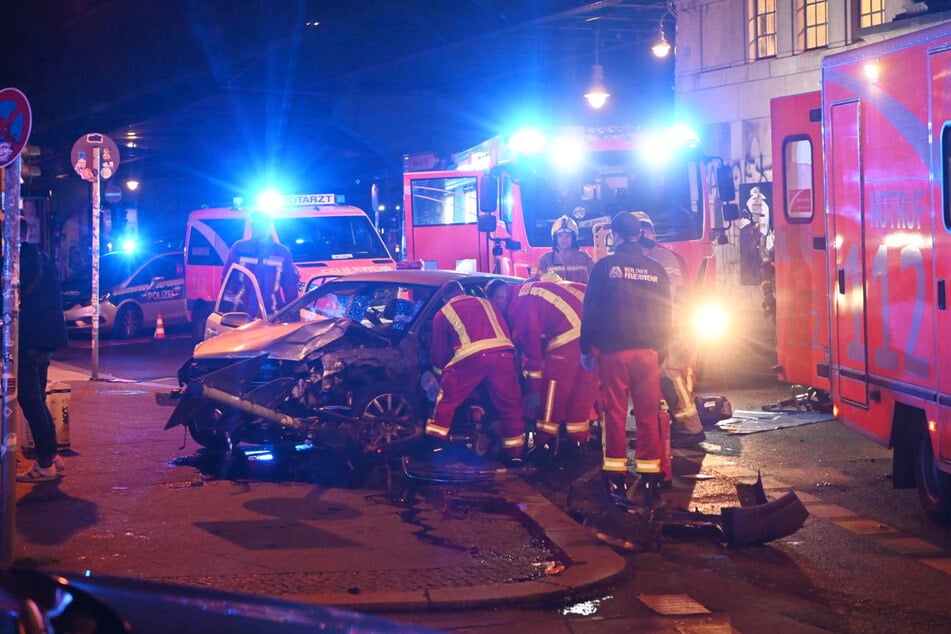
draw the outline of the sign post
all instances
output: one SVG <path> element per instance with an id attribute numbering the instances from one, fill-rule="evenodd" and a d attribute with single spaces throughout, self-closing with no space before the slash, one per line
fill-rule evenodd
<path id="1" fill-rule="evenodd" d="M 0 567 L 12 564 L 14 555 L 15 523 L 15 492 L 18 418 L 19 410 L 15 405 L 17 392 L 17 360 L 20 276 L 19 272 L 20 168 L 20 154 L 27 143 L 31 131 L 32 115 L 29 103 L 23 93 L 13 87 L 0 90 L 0 188 L 2 192 L 3 284 L 2 345 L 2 412 L 0 416 Z"/>
<path id="2" fill-rule="evenodd" d="M 100 277 L 99 273 L 100 253 L 101 179 L 110 179 L 119 165 L 119 154 L 117 146 L 112 139 L 105 135 L 97 133 L 90 133 L 81 137 L 74 143 L 71 153 L 71 162 L 77 174 L 82 178 L 92 183 L 92 205 L 91 302 L 93 310 L 91 329 L 91 380 L 98 380 L 99 363 Z"/>

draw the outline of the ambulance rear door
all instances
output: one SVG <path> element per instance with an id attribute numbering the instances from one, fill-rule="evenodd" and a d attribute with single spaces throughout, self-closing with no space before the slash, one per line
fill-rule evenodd
<path id="1" fill-rule="evenodd" d="M 929 69 L 931 73 L 930 92 L 930 119 L 933 138 L 932 155 L 933 220 L 935 283 L 935 333 L 951 333 L 951 309 L 948 305 L 948 286 L 951 281 L 951 236 L 951 93 L 947 88 L 947 69 L 951 67 L 951 50 L 942 50 L 929 55 Z M 935 342 L 938 412 L 938 453 L 944 462 L 945 469 L 951 468 L 951 337 L 938 335 Z"/>
<path id="2" fill-rule="evenodd" d="M 778 212 L 774 214 L 775 248 L 777 358 L 783 381 L 829 390 L 829 305 L 824 194 L 821 117 L 821 93 L 815 92 L 772 99 L 771 118 L 774 176 L 774 196 Z"/>
<path id="3" fill-rule="evenodd" d="M 860 102 L 857 98 L 831 104 L 827 111 L 830 116 L 828 136 L 830 224 L 834 261 L 835 286 L 833 297 L 833 351 L 834 381 L 837 394 L 842 400 L 861 407 L 868 407 L 868 355 L 867 351 L 865 237 L 863 206 L 863 184 L 861 168 Z"/>

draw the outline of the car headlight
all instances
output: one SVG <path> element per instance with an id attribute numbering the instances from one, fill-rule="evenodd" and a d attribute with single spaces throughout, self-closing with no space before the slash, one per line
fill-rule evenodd
<path id="1" fill-rule="evenodd" d="M 718 341 L 726 335 L 729 327 L 729 316 L 724 306 L 718 303 L 709 302 L 698 305 L 693 312 L 692 319 L 692 330 L 698 341 Z"/>

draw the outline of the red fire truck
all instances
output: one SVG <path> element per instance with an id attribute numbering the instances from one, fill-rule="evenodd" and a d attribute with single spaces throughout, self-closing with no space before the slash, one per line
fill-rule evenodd
<path id="1" fill-rule="evenodd" d="M 680 126 L 652 133 L 625 127 L 588 128 L 568 127 L 549 134 L 526 129 L 507 138 L 497 136 L 473 148 L 454 154 L 449 168 L 413 170 L 408 156 L 404 180 L 404 200 L 407 259 L 428 268 L 480 270 L 526 277 L 534 271 L 541 256 L 552 248 L 551 228 L 556 219 L 566 214 L 578 222 L 580 248 L 596 259 L 605 252 L 606 231 L 598 231 L 619 211 L 643 211 L 651 215 L 658 238 L 686 258 L 691 281 L 714 276 L 711 234 L 714 227 L 713 200 L 706 195 L 706 168 L 696 135 Z M 723 187 L 733 187 L 731 178 Z"/>
<path id="2" fill-rule="evenodd" d="M 781 211 L 775 215 L 775 239 L 778 360 L 781 379 L 829 390 L 836 419 L 893 451 L 895 488 L 917 488 L 924 510 L 937 523 L 951 524 L 951 316 L 947 309 L 946 282 L 951 273 L 951 257 L 940 254 L 951 247 L 951 190 L 945 185 L 951 177 L 951 92 L 948 81 L 951 64 L 951 24 L 947 23 L 827 57 L 822 64 L 821 91 L 772 100 L 775 199 Z"/>
<path id="3" fill-rule="evenodd" d="M 506 138 L 499 136 L 452 156 L 452 163 L 444 169 L 434 168 L 432 155 L 427 165 L 413 165 L 420 157 L 404 156 L 405 253 L 407 260 L 425 268 L 456 269 L 499 273 L 524 277 L 532 275 L 541 256 L 552 249 L 552 223 L 565 214 L 579 223 L 579 246 L 596 260 L 608 252 L 609 220 L 620 211 L 643 211 L 651 216 L 658 240 L 684 257 L 687 267 L 687 283 L 702 291 L 694 294 L 695 321 L 704 325 L 701 335 L 705 342 L 725 340 L 710 324 L 724 320 L 722 298 L 715 298 L 716 268 L 713 253 L 714 232 L 739 212 L 735 205 L 721 206 L 719 200 L 730 201 L 736 196 L 731 172 L 702 154 L 698 137 L 686 128 L 678 126 L 652 132 L 626 127 L 593 128 L 569 127 L 548 134 L 525 130 Z M 707 175 L 714 174 L 720 199 L 709 194 Z"/>

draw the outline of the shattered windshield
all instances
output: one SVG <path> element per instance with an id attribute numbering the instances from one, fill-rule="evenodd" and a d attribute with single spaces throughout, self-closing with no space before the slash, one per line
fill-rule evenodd
<path id="1" fill-rule="evenodd" d="M 323 285 L 304 295 L 269 318 L 272 323 L 283 323 L 305 321 L 315 321 L 325 318 L 348 318 L 372 329 L 385 328 L 389 330 L 403 331 L 408 330 L 422 309 L 438 289 L 430 286 L 403 284 L 392 282 L 355 282 L 335 281 Z"/>

